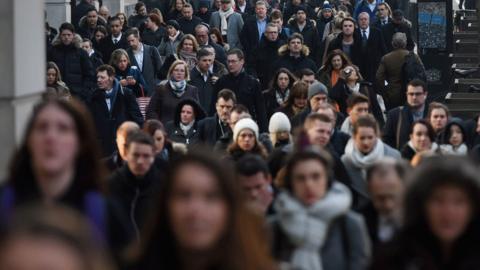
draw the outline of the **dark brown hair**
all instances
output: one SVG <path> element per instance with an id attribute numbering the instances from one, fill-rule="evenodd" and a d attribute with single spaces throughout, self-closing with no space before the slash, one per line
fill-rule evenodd
<path id="1" fill-rule="evenodd" d="M 375 118 L 370 114 L 367 115 L 359 117 L 355 123 L 353 125 L 353 129 L 352 131 L 353 135 L 356 135 L 360 127 L 363 127 L 372 128 L 377 136 L 378 137 L 380 136 L 380 132 L 378 124 Z"/>
<path id="2" fill-rule="evenodd" d="M 274 91 L 278 89 L 277 81 L 280 74 L 285 73 L 289 78 L 289 84 L 287 88 L 290 89 L 291 89 L 293 85 L 297 80 L 296 76 L 287 69 L 285 68 L 279 68 L 275 73 L 270 82 L 270 87 L 269 91 Z"/>

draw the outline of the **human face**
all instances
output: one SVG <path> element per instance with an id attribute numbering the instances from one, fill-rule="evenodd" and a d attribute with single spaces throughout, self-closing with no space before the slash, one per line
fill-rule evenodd
<path id="1" fill-rule="evenodd" d="M 184 2 L 181 0 L 176 0 L 175 5 L 176 10 L 181 11 L 184 5 Z"/>
<path id="2" fill-rule="evenodd" d="M 407 89 L 407 102 L 409 106 L 415 109 L 419 109 L 423 106 L 424 106 L 427 95 L 428 94 L 422 90 L 424 89 L 420 86 L 417 86 L 417 87 L 409 85 Z"/>
<path id="3" fill-rule="evenodd" d="M 211 42 L 218 43 L 218 40 L 216 35 L 214 34 L 210 34 L 210 39 L 213 41 Z"/>
<path id="4" fill-rule="evenodd" d="M 327 191 L 328 178 L 327 173 L 323 164 L 316 160 L 307 160 L 296 163 L 292 170 L 292 187 L 293 195 L 301 202 L 306 206 L 310 206 L 322 199 L 325 195 Z"/>
<path id="5" fill-rule="evenodd" d="M 126 158 L 127 164 L 129 168 L 133 175 L 140 177 L 145 176 L 150 169 L 154 161 L 154 149 L 151 145 L 133 142 L 132 142 L 126 150 Z"/>
<path id="6" fill-rule="evenodd" d="M 147 10 L 145 6 L 141 6 L 137 12 L 137 14 L 141 15 L 142 16 L 146 16 L 147 14 Z"/>
<path id="7" fill-rule="evenodd" d="M 457 125 L 451 125 L 450 128 L 450 134 L 449 143 L 454 146 L 458 146 L 462 144 L 464 140 L 463 135 L 463 134 L 460 127 Z"/>
<path id="8" fill-rule="evenodd" d="M 272 23 L 276 25 L 277 27 L 279 32 L 281 32 L 283 25 L 283 20 L 280 18 L 276 19 L 272 19 L 271 22 Z"/>
<path id="9" fill-rule="evenodd" d="M 171 74 L 174 80 L 179 81 L 184 80 L 186 76 L 186 68 L 184 64 L 177 64 L 173 70 L 172 69 L 172 74 Z"/>
<path id="10" fill-rule="evenodd" d="M 445 110 L 441 108 L 436 108 L 431 111 L 430 120 L 430 122 L 435 132 L 438 132 L 444 129 L 447 124 L 448 120 L 448 118 L 447 114 Z"/>
<path id="11" fill-rule="evenodd" d="M 277 86 L 281 89 L 283 90 L 287 89 L 290 81 L 288 74 L 284 73 L 280 73 L 277 78 Z"/>
<path id="12" fill-rule="evenodd" d="M 411 140 L 414 147 L 417 152 L 425 151 L 430 149 L 432 143 L 430 138 L 428 134 L 428 130 L 426 126 L 422 124 L 418 123 L 413 127 L 413 132 L 410 136 L 410 140 Z"/>
<path id="13" fill-rule="evenodd" d="M 328 96 L 324 94 L 318 94 L 314 96 L 309 100 L 312 111 L 317 111 L 320 105 L 327 102 Z"/>
<path id="14" fill-rule="evenodd" d="M 229 72 L 235 75 L 239 74 L 242 71 L 244 63 L 244 59 L 239 59 L 239 57 L 235 54 L 229 54 L 231 55 L 227 55 L 227 63 Z"/>
<path id="15" fill-rule="evenodd" d="M 228 0 L 222 0 L 221 3 L 221 8 L 223 11 L 227 11 L 231 6 L 231 2 Z"/>
<path id="16" fill-rule="evenodd" d="M 193 15 L 193 11 L 191 7 L 185 7 L 182 9 L 182 13 L 183 17 L 184 17 L 189 20 L 192 19 Z"/>
<path id="17" fill-rule="evenodd" d="M 76 160 L 79 150 L 79 139 L 77 133 L 77 128 L 73 118 L 62 109 L 55 105 L 46 105 L 36 116 L 27 143 L 31 158 L 34 171 L 43 175 L 58 175 L 68 170 L 74 170 Z"/>
<path id="18" fill-rule="evenodd" d="M 216 104 L 216 108 L 217 116 L 218 114 L 220 120 L 225 123 L 229 121 L 231 112 L 233 108 L 234 104 L 233 100 L 230 99 L 228 100 L 227 101 L 222 98 L 219 98 Z"/>
<path id="19" fill-rule="evenodd" d="M 344 21 L 343 25 L 342 26 L 342 31 L 345 37 L 346 36 L 352 36 L 355 28 L 354 25 L 354 23 L 350 21 Z"/>
<path id="20" fill-rule="evenodd" d="M 326 9 L 328 10 L 323 10 L 322 12 L 322 16 L 326 19 L 327 19 L 331 18 L 333 14 L 331 9 Z"/>
<path id="21" fill-rule="evenodd" d="M 171 37 L 175 36 L 177 34 L 177 30 L 173 27 L 172 26 L 168 26 L 166 27 L 167 31 L 167 34 Z"/>
<path id="22" fill-rule="evenodd" d="M 358 17 L 358 23 L 360 28 L 363 29 L 367 29 L 370 23 L 368 14 L 364 13 L 361 13 Z"/>
<path id="23" fill-rule="evenodd" d="M 54 85 L 56 81 L 57 77 L 57 73 L 56 73 L 55 69 L 51 68 L 47 70 L 47 85 Z"/>
<path id="24" fill-rule="evenodd" d="M 104 90 L 108 90 L 112 88 L 114 78 L 109 76 L 108 75 L 107 71 L 101 71 L 97 73 L 97 84 L 98 88 Z"/>
<path id="25" fill-rule="evenodd" d="M 359 127 L 356 134 L 354 134 L 354 140 L 356 148 L 363 154 L 367 154 L 371 152 L 377 142 L 377 136 L 376 132 L 373 128 L 369 127 Z"/>
<path id="26" fill-rule="evenodd" d="M 91 27 L 95 27 L 97 24 L 98 19 L 98 15 L 96 10 L 93 10 L 87 13 L 87 24 Z"/>
<path id="27" fill-rule="evenodd" d="M 300 39 L 294 38 L 296 39 L 292 39 L 288 44 L 288 48 L 291 53 L 293 53 L 297 54 L 301 53 L 302 47 L 302 43 Z"/>
<path id="28" fill-rule="evenodd" d="M 401 203 L 401 199 L 403 195 L 404 188 L 401 180 L 393 166 L 389 166 L 384 169 L 379 169 L 372 175 L 368 186 L 371 199 L 375 209 L 379 214 L 383 216 L 392 217 L 395 211 L 400 208 Z"/>
<path id="29" fill-rule="evenodd" d="M 369 104 L 366 102 L 362 102 L 354 105 L 352 109 L 350 110 L 349 114 L 351 121 L 352 124 L 356 123 L 356 122 L 359 117 L 368 115 L 369 111 Z"/>
<path id="30" fill-rule="evenodd" d="M 321 146 L 324 147 L 329 143 L 332 133 L 333 126 L 332 123 L 329 123 L 318 120 L 315 120 L 310 126 L 306 128 L 306 132 L 310 143 L 313 145 Z"/>
<path id="31" fill-rule="evenodd" d="M 266 18 L 267 14 L 267 9 L 265 5 L 258 5 L 255 7 L 255 11 L 257 18 L 262 19 L 262 20 Z"/>
<path id="32" fill-rule="evenodd" d="M 248 129 L 243 129 L 239 134 L 238 136 L 237 143 L 240 149 L 247 152 L 252 150 L 256 144 L 256 141 L 255 134 L 252 130 Z"/>
<path id="33" fill-rule="evenodd" d="M 258 202 L 261 196 L 261 192 L 266 192 L 269 188 L 271 181 L 271 177 L 263 172 L 259 172 L 250 176 L 246 176 L 240 175 L 239 177 L 240 183 L 245 194 L 249 201 Z"/>
<path id="34" fill-rule="evenodd" d="M 113 36 L 115 37 L 119 36 L 122 30 L 122 25 L 120 21 L 121 20 L 114 20 L 110 22 L 110 29 Z"/>
<path id="35" fill-rule="evenodd" d="M 126 56 L 125 55 L 121 55 L 117 63 L 117 66 L 120 70 L 125 71 L 128 67 L 128 60 Z"/>
<path id="36" fill-rule="evenodd" d="M 68 30 L 63 30 L 60 35 L 60 39 L 62 43 L 63 44 L 67 46 L 71 44 L 73 40 L 74 36 L 74 33 L 72 31 Z"/>
<path id="37" fill-rule="evenodd" d="M 197 41 L 200 45 L 204 45 L 208 43 L 208 37 L 209 39 L 208 31 L 206 27 L 202 27 L 198 29 L 197 30 L 195 34 Z"/>
<path id="38" fill-rule="evenodd" d="M 118 17 L 120 20 L 120 24 L 123 26 L 125 23 L 126 19 L 123 15 L 119 15 Z"/>
<path id="39" fill-rule="evenodd" d="M 199 60 L 197 64 L 199 69 L 203 72 L 207 72 L 212 65 L 214 61 L 214 55 L 207 55 L 209 56 L 204 56 Z"/>
<path id="40" fill-rule="evenodd" d="M 307 98 L 305 97 L 295 97 L 294 100 L 294 106 L 300 109 L 302 109 L 306 107 L 307 103 Z"/>
<path id="41" fill-rule="evenodd" d="M 249 118 L 249 114 L 245 112 L 237 113 L 239 112 L 233 111 L 230 113 L 229 124 L 231 129 L 233 130 L 235 126 L 238 121 L 244 118 Z"/>
<path id="42" fill-rule="evenodd" d="M 127 37 L 127 43 L 128 41 L 130 48 L 131 46 L 133 50 L 137 50 L 140 49 L 140 43 L 139 38 L 136 37 L 132 34 Z"/>
<path id="43" fill-rule="evenodd" d="M 81 44 L 81 48 L 85 50 L 88 54 L 91 50 L 92 49 L 89 41 L 85 41 L 87 42 L 82 42 Z"/>
<path id="44" fill-rule="evenodd" d="M 118 151 L 119 154 L 123 161 L 127 159 L 126 152 L 126 134 L 124 133 L 118 133 L 116 137 L 116 143 Z"/>
<path id="45" fill-rule="evenodd" d="M 168 199 L 168 207 L 170 226 L 179 247 L 190 252 L 205 252 L 213 249 L 225 233 L 227 227 L 228 207 L 224 197 L 218 185 L 218 181 L 212 173 L 201 165 L 192 164 L 182 165 L 175 175 L 171 194 Z"/>
<path id="46" fill-rule="evenodd" d="M 456 240 L 464 233 L 472 218 L 472 203 L 467 194 L 466 191 L 456 186 L 452 186 L 444 185 L 436 188 L 431 195 L 426 204 L 426 215 L 427 221 L 432 232 L 440 241 L 443 244 L 451 244 Z"/>
<path id="47" fill-rule="evenodd" d="M 161 152 L 163 150 L 165 142 L 165 138 L 164 133 L 160 130 L 158 129 L 154 132 L 153 137 L 155 144 L 155 153 L 157 154 Z"/>
<path id="48" fill-rule="evenodd" d="M 184 52 L 189 52 L 189 53 L 193 52 L 194 46 L 194 45 L 193 41 L 189 39 L 185 39 L 182 45 L 182 50 L 186 51 Z"/>
<path id="49" fill-rule="evenodd" d="M 297 23 L 302 24 L 306 21 L 306 13 L 303 11 L 297 11 L 295 18 L 296 18 Z"/>
<path id="50" fill-rule="evenodd" d="M 278 38 L 279 31 L 278 31 L 277 27 L 267 27 L 267 28 L 264 34 L 267 40 L 272 41 L 276 41 Z"/>
<path id="51" fill-rule="evenodd" d="M 388 11 L 385 5 L 380 5 L 378 6 L 379 16 L 381 18 L 387 18 L 388 16 Z"/>
<path id="52" fill-rule="evenodd" d="M 339 70 L 341 69 L 343 65 L 343 61 L 340 55 L 336 55 L 332 58 L 331 63 L 334 70 Z"/>
<path id="53" fill-rule="evenodd" d="M 315 81 L 315 75 L 303 75 L 301 80 L 309 85 L 313 84 Z"/>
<path id="54" fill-rule="evenodd" d="M 186 125 L 191 123 L 194 119 L 195 121 L 195 116 L 193 107 L 190 105 L 184 105 L 181 110 L 181 116 L 180 114 L 181 122 Z"/>
<path id="55" fill-rule="evenodd" d="M 97 42 L 101 40 L 101 39 L 105 37 L 104 33 L 103 33 L 100 31 L 96 31 L 95 34 L 95 39 Z"/>
<path id="56" fill-rule="evenodd" d="M 33 270 L 42 270 L 46 269 L 55 270 L 79 270 L 86 269 L 86 266 L 82 257 L 75 248 L 51 237 L 43 236 L 18 235 L 6 243 L 0 255 L 0 269 Z"/>
<path id="57" fill-rule="evenodd" d="M 101 9 L 100 7 L 99 14 L 99 15 L 103 17 L 104 19 L 108 19 L 109 15 L 109 10 L 104 7 L 102 7 Z"/>

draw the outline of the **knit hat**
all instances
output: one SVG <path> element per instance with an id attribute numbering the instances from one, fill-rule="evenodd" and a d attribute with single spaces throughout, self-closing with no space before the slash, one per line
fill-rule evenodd
<path id="1" fill-rule="evenodd" d="M 210 6 L 210 1 L 208 0 L 200 0 L 199 4 L 199 8 L 206 7 L 204 8 L 209 8 Z"/>
<path id="2" fill-rule="evenodd" d="M 307 10 L 305 6 L 303 5 L 298 5 L 295 9 L 295 14 L 299 13 L 297 12 L 300 11 L 304 11 L 302 12 L 307 13 Z"/>
<path id="3" fill-rule="evenodd" d="M 177 30 L 181 29 L 180 28 L 180 27 L 177 21 L 175 20 L 169 20 L 166 22 L 166 26 L 170 26 L 176 29 Z"/>
<path id="4" fill-rule="evenodd" d="M 328 1 L 324 1 L 322 8 L 322 10 L 332 10 L 332 8 L 329 2 Z"/>
<path id="5" fill-rule="evenodd" d="M 257 124 L 256 123 L 256 122 L 249 118 L 245 118 L 240 120 L 235 124 L 233 132 L 233 141 L 236 142 L 240 133 L 243 129 L 249 129 L 253 131 L 255 135 L 257 141 L 258 141 L 259 135 L 259 129 Z"/>
<path id="6" fill-rule="evenodd" d="M 321 94 L 327 95 L 328 97 L 328 92 L 327 88 L 324 84 L 317 81 L 315 82 L 309 86 L 308 93 L 308 100 L 309 100 L 316 95 Z"/>
<path id="7" fill-rule="evenodd" d="M 271 133 L 284 132 L 290 132 L 291 130 L 291 124 L 289 119 L 288 118 L 284 113 L 280 112 L 275 112 L 271 117 L 269 123 L 269 132 Z"/>

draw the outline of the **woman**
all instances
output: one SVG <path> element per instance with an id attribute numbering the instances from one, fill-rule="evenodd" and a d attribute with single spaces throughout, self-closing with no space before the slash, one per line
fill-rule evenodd
<path id="1" fill-rule="evenodd" d="M 188 65 L 183 60 L 176 60 L 170 67 L 167 76 L 167 82 L 159 85 L 156 89 L 152 96 L 149 104 L 147 108 L 147 119 L 151 119 L 151 118 L 159 120 L 163 123 L 166 123 L 174 119 L 174 112 L 179 102 L 188 98 L 192 99 L 198 102 L 199 100 L 197 88 L 186 83 L 189 79 L 189 72 Z"/>
<path id="2" fill-rule="evenodd" d="M 318 80 L 326 86 L 330 90 L 335 86 L 340 76 L 340 72 L 347 66 L 353 65 L 352 64 L 347 55 L 340 50 L 336 49 L 329 53 L 326 60 L 324 65 L 318 70 L 317 74 Z"/>
<path id="3" fill-rule="evenodd" d="M 43 207 L 35 206 L 17 212 L 13 220 L 7 227 L 0 239 L 0 269 L 20 269 L 31 270 L 52 269 L 75 270 L 114 270 L 105 253 L 86 220 L 76 212 L 66 208 L 55 206 Z"/>
<path id="4" fill-rule="evenodd" d="M 258 126 L 255 121 L 249 118 L 245 118 L 238 121 L 235 125 L 233 129 L 233 141 L 228 147 L 227 152 L 229 156 L 233 161 L 237 161 L 247 153 L 258 155 L 266 160 L 268 154 L 265 148 L 259 140 L 259 130 Z"/>
<path id="5" fill-rule="evenodd" d="M 146 83 L 141 72 L 137 66 L 132 66 L 127 52 L 123 49 L 116 49 L 112 54 L 109 64 L 115 68 L 115 75 L 116 79 L 118 79 L 121 86 L 126 87 L 130 89 L 135 93 L 136 97 L 144 96 L 143 89 Z"/>
<path id="6" fill-rule="evenodd" d="M 435 133 L 432 127 L 428 121 L 423 119 L 421 119 L 414 122 L 411 129 L 410 134 L 410 140 L 404 146 L 401 151 L 402 157 L 410 161 L 414 156 L 418 153 L 428 152 L 433 153 L 438 151 L 438 146 L 435 142 Z"/>
<path id="7" fill-rule="evenodd" d="M 170 2 L 172 3 L 172 5 L 170 10 L 166 16 L 167 20 L 177 20 L 182 17 L 182 13 L 181 12 L 183 8 L 184 5 L 188 3 L 187 2 L 186 0 L 174 0 Z"/>
<path id="8" fill-rule="evenodd" d="M 444 142 L 440 146 L 441 152 L 445 154 L 456 155 L 468 155 L 468 148 L 466 143 L 467 135 L 465 127 L 463 122 L 458 119 L 454 119 L 446 126 L 445 131 Z"/>
<path id="9" fill-rule="evenodd" d="M 278 149 L 291 143 L 292 143 L 291 130 L 291 124 L 289 119 L 284 113 L 280 112 L 275 112 L 271 117 L 269 121 L 269 126 L 270 140 L 273 148 Z"/>
<path id="10" fill-rule="evenodd" d="M 155 145 L 156 165 L 158 162 L 156 161 L 168 162 L 171 158 L 174 153 L 173 149 L 173 145 L 171 141 L 168 137 L 167 132 L 163 124 L 159 121 L 154 119 L 150 119 L 145 122 L 143 127 L 143 131 L 150 135 L 154 139 Z"/>
<path id="11" fill-rule="evenodd" d="M 47 90 L 44 94 L 44 97 L 50 98 L 50 97 L 66 99 L 67 100 L 71 99 L 70 91 L 64 82 L 62 81 L 60 71 L 57 65 L 53 62 L 47 62 Z"/>
<path id="12" fill-rule="evenodd" d="M 352 189 L 359 193 L 362 197 L 360 198 L 356 209 L 361 207 L 368 202 L 369 195 L 368 194 L 366 182 L 366 171 L 371 165 L 385 157 L 391 157 L 396 159 L 400 158 L 400 153 L 395 149 L 382 142 L 378 125 L 375 119 L 372 115 L 360 116 L 353 125 L 353 132 L 352 137 L 348 142 L 345 148 L 345 152 L 341 159 L 352 181 Z"/>
<path id="13" fill-rule="evenodd" d="M 94 34 L 94 38 L 92 41 L 92 45 L 98 54 L 99 53 L 98 51 L 100 40 L 107 36 L 108 34 L 108 32 L 105 26 L 99 25 L 95 28 Z"/>
<path id="14" fill-rule="evenodd" d="M 219 29 L 215 27 L 212 27 L 209 32 L 209 36 L 212 42 L 217 44 L 221 46 L 226 51 L 230 50 L 229 49 L 229 47 L 228 43 L 224 42 L 222 35 Z"/>
<path id="15" fill-rule="evenodd" d="M 148 270 L 159 269 L 176 269 L 191 270 L 224 269 L 235 270 L 252 269 L 269 270 L 274 268 L 268 253 L 268 246 L 262 224 L 254 214 L 247 210 L 246 206 L 240 198 L 240 189 L 230 174 L 231 170 L 217 160 L 204 154 L 193 153 L 179 159 L 172 164 L 158 199 L 156 216 L 151 220 L 150 229 L 145 234 L 137 269 Z"/>
<path id="16" fill-rule="evenodd" d="M 307 106 L 308 88 L 308 84 L 302 81 L 298 81 L 293 84 L 291 89 L 291 93 L 286 101 L 277 111 L 282 112 L 291 120 L 299 113 L 304 110 Z"/>
<path id="17" fill-rule="evenodd" d="M 270 89 L 263 92 L 263 98 L 264 98 L 267 115 L 269 119 L 277 109 L 283 105 L 288 99 L 293 85 L 297 79 L 290 71 L 284 68 L 280 68 L 274 75 L 272 80 L 270 83 Z"/>
<path id="18" fill-rule="evenodd" d="M 197 53 L 199 49 L 199 45 L 194 36 L 190 34 L 185 34 L 181 39 L 176 49 L 176 53 L 171 55 L 167 57 L 162 67 L 160 72 L 162 76 L 166 76 L 167 71 L 171 64 L 177 60 L 182 60 L 186 62 L 189 70 L 193 69 L 197 63 Z"/>
<path id="19" fill-rule="evenodd" d="M 41 103 L 36 106 L 26 128 L 25 136 L 11 162 L 10 170 L 7 180 L 7 186 L 3 189 L 1 205 L 2 222 L 8 221 L 13 209 L 28 204 L 36 203 L 53 204 L 61 204 L 75 209 L 85 214 L 105 237 L 106 225 L 103 212 L 105 207 L 102 197 L 99 192 L 104 178 L 104 169 L 101 165 L 97 142 L 94 133 L 94 127 L 88 111 L 80 104 L 74 100 L 68 102 L 63 100 L 49 100 Z"/>
<path id="20" fill-rule="evenodd" d="M 347 187 L 334 179 L 332 174 L 331 157 L 322 150 L 314 148 L 294 153 L 287 163 L 283 185 L 284 190 L 277 196 L 273 207 L 276 213 L 271 222 L 271 229 L 273 241 L 272 245 L 274 257 L 282 262 L 288 262 L 290 269 L 329 270 L 358 269 L 366 269 L 370 254 L 370 245 L 365 224 L 362 217 L 350 210 L 352 197 Z"/>
<path id="21" fill-rule="evenodd" d="M 347 103 L 346 101 L 352 93 L 359 93 L 364 95 L 369 98 L 369 106 L 370 110 L 375 117 L 381 128 L 385 122 L 382 110 L 378 102 L 377 95 L 373 89 L 371 84 L 367 82 L 363 82 L 363 78 L 360 73 L 358 67 L 351 65 L 347 65 L 340 73 L 340 77 L 337 83 L 329 92 L 329 98 L 335 102 L 339 106 L 339 111 L 345 115 L 347 115 Z"/>
<path id="22" fill-rule="evenodd" d="M 206 115 L 202 108 L 196 101 L 189 99 L 185 99 L 180 102 L 177 106 L 175 113 L 174 120 L 167 123 L 166 128 L 168 136 L 171 140 L 178 143 L 182 143 L 188 146 L 198 144 L 200 141 L 200 135 L 198 129 L 198 122 L 203 119 Z"/>
<path id="23" fill-rule="evenodd" d="M 390 269 L 394 270 L 415 269 L 456 269 L 460 270 L 475 269 L 480 269 L 480 260 L 477 252 L 480 248 L 480 219 L 480 186 L 478 169 L 472 164 L 470 160 L 458 157 L 438 156 L 425 159 L 416 169 L 409 182 L 411 184 L 406 194 L 403 210 L 403 226 L 392 242 L 386 246 L 375 256 L 372 269 Z"/>
<path id="24" fill-rule="evenodd" d="M 166 30 L 164 26 L 163 27 L 163 22 L 158 15 L 152 13 L 146 18 L 145 29 L 141 35 L 143 43 L 151 46 L 158 47 L 160 44 L 163 38 L 166 34 Z"/>
<path id="25" fill-rule="evenodd" d="M 123 32 L 127 31 L 130 27 L 128 26 L 128 22 L 126 14 L 122 12 L 120 12 L 115 15 L 115 16 L 119 18 L 121 23 L 122 28 L 122 32 Z"/>
<path id="26" fill-rule="evenodd" d="M 167 31 L 158 47 L 158 50 L 160 55 L 164 60 L 176 52 L 176 50 L 184 34 L 180 31 L 180 27 L 178 23 L 174 20 L 170 20 L 166 22 L 166 31 Z"/>

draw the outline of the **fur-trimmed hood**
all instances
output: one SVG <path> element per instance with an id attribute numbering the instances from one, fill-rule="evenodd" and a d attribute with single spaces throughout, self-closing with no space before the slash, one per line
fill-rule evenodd
<path id="1" fill-rule="evenodd" d="M 279 57 L 280 56 L 284 56 L 288 54 L 289 53 L 288 44 L 283 44 L 278 50 Z M 301 54 L 304 56 L 308 56 L 310 53 L 310 49 L 304 44 L 303 43 Z"/>
<path id="2" fill-rule="evenodd" d="M 75 35 L 73 39 L 72 44 L 77 48 L 81 48 L 82 38 L 78 33 L 75 33 Z M 52 41 L 52 46 L 56 46 L 62 44 L 60 38 L 60 32 L 55 38 L 53 42 Z"/>

